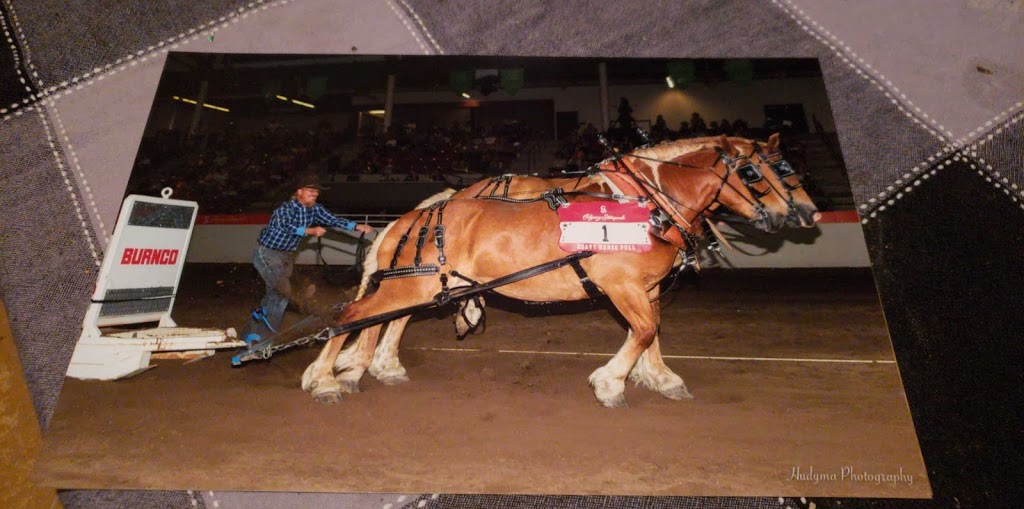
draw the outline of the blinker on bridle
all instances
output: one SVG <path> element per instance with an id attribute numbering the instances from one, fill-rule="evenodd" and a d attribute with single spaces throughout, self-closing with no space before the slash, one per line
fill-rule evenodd
<path id="1" fill-rule="evenodd" d="M 795 186 L 786 180 L 789 177 L 797 175 L 795 169 L 783 157 L 781 151 L 777 150 L 774 152 L 766 154 L 761 154 L 761 144 L 754 142 L 755 150 L 761 157 L 762 161 L 766 162 L 771 170 L 785 187 L 787 191 L 791 191 L 799 189 L 804 185 L 799 180 Z"/>
<path id="2" fill-rule="evenodd" d="M 753 187 L 753 184 L 764 181 L 763 174 L 756 168 L 751 159 L 750 155 L 743 155 L 741 154 L 736 157 L 731 157 L 725 154 L 720 147 L 716 147 L 727 165 L 734 171 L 757 201 L 771 192 L 771 186 L 767 187 L 764 191 L 760 191 Z"/>

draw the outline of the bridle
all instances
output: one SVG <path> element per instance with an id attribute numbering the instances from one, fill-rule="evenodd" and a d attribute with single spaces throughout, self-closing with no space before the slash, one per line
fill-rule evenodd
<path id="1" fill-rule="evenodd" d="M 780 150 L 766 154 L 762 152 L 760 143 L 753 141 L 754 148 L 752 154 L 756 153 L 762 164 L 767 165 L 769 169 L 783 186 L 784 194 L 770 181 L 767 182 L 775 192 L 779 194 L 786 202 L 788 207 L 787 220 L 798 220 L 796 204 L 792 192 L 803 187 L 803 183 L 799 181 L 799 176 L 790 164 L 784 158 Z M 795 177 L 797 181 L 795 185 L 791 183 L 786 179 L 791 177 Z"/>

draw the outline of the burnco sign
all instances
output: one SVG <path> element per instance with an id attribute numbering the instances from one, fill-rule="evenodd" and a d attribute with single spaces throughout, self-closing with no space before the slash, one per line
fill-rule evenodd
<path id="1" fill-rule="evenodd" d="M 104 260 L 92 301 L 99 308 L 97 318 L 100 326 L 116 323 L 140 323 L 167 312 L 173 303 L 196 215 L 197 206 L 196 202 L 131 195 L 125 199 L 119 219 L 118 230 L 108 247 L 108 256 Z"/>

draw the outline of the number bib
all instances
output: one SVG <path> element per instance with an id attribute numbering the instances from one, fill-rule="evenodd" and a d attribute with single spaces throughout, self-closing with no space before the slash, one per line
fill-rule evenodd
<path id="1" fill-rule="evenodd" d="M 647 208 L 631 203 L 622 203 L 607 201 L 574 203 L 558 207 L 561 233 L 559 246 L 562 250 L 570 252 L 588 251 L 601 252 L 632 252 L 641 253 L 649 251 L 652 246 L 649 234 L 649 212 Z"/>

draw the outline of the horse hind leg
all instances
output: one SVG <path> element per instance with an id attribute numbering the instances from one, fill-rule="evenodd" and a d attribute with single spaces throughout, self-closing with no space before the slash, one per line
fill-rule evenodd
<path id="1" fill-rule="evenodd" d="M 384 336 L 374 353 L 369 369 L 370 373 L 385 385 L 395 385 L 410 381 L 406 371 L 399 360 L 398 351 L 399 345 L 410 317 L 406 316 L 397 319 L 389 323 Z M 457 337 L 461 338 L 477 329 L 483 319 L 484 312 L 483 308 L 484 300 L 481 295 L 475 298 L 459 302 L 455 320 Z M 456 288 L 469 285 L 467 282 L 455 283 L 451 288 Z"/>
<path id="2" fill-rule="evenodd" d="M 669 399 L 676 400 L 692 399 L 693 395 L 688 390 L 682 378 L 667 367 L 661 354 L 658 334 L 640 357 L 630 373 L 629 379 L 637 385 L 641 385 L 657 392 Z"/>
<path id="3" fill-rule="evenodd" d="M 313 397 L 322 402 L 332 402 L 339 401 L 343 382 L 349 391 L 358 391 L 358 380 L 369 365 L 378 339 L 379 327 L 372 327 L 365 330 L 345 359 L 350 359 L 349 370 L 344 372 L 340 383 L 334 376 L 335 368 L 343 344 L 348 334 L 339 335 L 330 339 L 317 358 L 304 372 L 302 380 L 303 389 L 312 393 Z M 415 304 L 417 299 L 426 299 L 422 294 L 408 287 L 407 291 L 377 292 L 348 306 L 338 323 L 343 324 L 381 314 L 410 305 Z"/>
<path id="4" fill-rule="evenodd" d="M 340 352 L 333 365 L 334 377 L 339 384 L 342 392 L 349 393 L 359 393 L 359 388 L 358 384 L 369 364 L 381 330 L 384 325 L 374 325 L 359 331 L 357 340 Z"/>
<path id="5" fill-rule="evenodd" d="M 332 364 L 348 334 L 332 337 L 323 348 L 317 358 L 303 372 L 301 387 L 308 392 L 318 401 L 322 403 L 335 403 L 341 401 L 341 385 L 334 379 Z"/>
<path id="6" fill-rule="evenodd" d="M 606 292 L 612 302 L 630 325 L 631 329 L 624 344 L 608 363 L 594 371 L 589 377 L 589 381 L 599 402 L 606 407 L 625 407 L 627 404 L 624 396 L 625 380 L 641 355 L 650 345 L 657 332 L 657 311 L 648 300 L 646 292 L 636 288 L 607 288 Z"/>
<path id="7" fill-rule="evenodd" d="M 398 347 L 410 316 L 404 316 L 389 323 L 383 338 L 374 352 L 372 361 L 369 366 L 369 373 L 385 385 L 397 385 L 409 381 L 406 371 L 400 362 L 398 356 Z"/>

